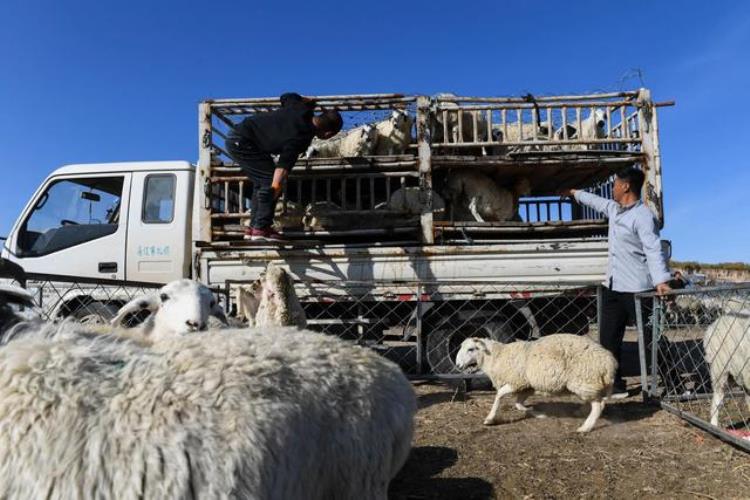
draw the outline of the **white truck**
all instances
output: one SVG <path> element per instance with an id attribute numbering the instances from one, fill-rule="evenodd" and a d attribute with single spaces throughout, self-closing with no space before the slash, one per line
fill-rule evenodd
<path id="1" fill-rule="evenodd" d="M 642 197 L 663 224 L 661 172 L 656 107 L 647 89 L 583 96 L 513 97 L 406 96 L 398 94 L 317 96 L 318 108 L 338 108 L 344 116 L 346 129 L 387 119 L 395 110 L 406 111 L 413 125 L 410 144 L 386 155 L 300 159 L 290 175 L 277 219 L 290 243 L 282 246 L 260 245 L 241 239 L 249 217 L 251 185 L 223 148 L 227 133 L 241 118 L 280 106 L 278 98 L 207 100 L 199 105 L 199 162 L 171 161 L 68 165 L 53 171 L 31 197 L 3 245 L 2 257 L 20 265 L 32 280 L 109 284 L 157 284 L 188 276 L 228 292 L 230 310 L 234 288 L 256 279 L 270 261 L 281 264 L 292 273 L 312 327 L 373 344 L 405 347 L 417 359 L 410 362 L 414 372 L 452 372 L 451 354 L 466 334 L 483 334 L 497 338 L 540 335 L 549 331 L 582 331 L 595 315 L 590 292 L 604 277 L 607 254 L 607 221 L 600 215 L 556 194 L 564 187 L 583 187 L 607 196 L 614 171 L 636 164 L 647 173 Z M 444 193 L 447 178 L 463 169 L 473 169 L 506 187 L 522 176 L 530 182 L 530 192 L 518 201 L 518 215 L 513 221 L 458 220 L 458 200 Z M 76 286 L 56 304 L 57 315 L 72 311 L 69 300 L 100 312 L 112 311 L 123 302 L 115 296 L 87 296 L 86 287 Z M 419 206 L 395 209 L 388 203 L 395 192 L 404 188 L 418 194 Z M 577 318 L 560 320 L 561 309 L 575 309 Z M 436 198 L 444 198 L 445 210 L 437 210 Z"/>

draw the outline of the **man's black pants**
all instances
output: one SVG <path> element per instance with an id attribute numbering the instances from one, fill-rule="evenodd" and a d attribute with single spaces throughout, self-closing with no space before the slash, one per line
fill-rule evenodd
<path id="1" fill-rule="evenodd" d="M 244 174 L 248 176 L 253 186 L 251 202 L 251 228 L 264 229 L 272 225 L 275 211 L 276 201 L 274 194 L 271 188 L 275 165 L 270 155 L 259 151 L 248 139 L 230 135 L 225 142 L 227 151 L 234 160 L 238 163 Z"/>
<path id="2" fill-rule="evenodd" d="M 626 325 L 636 323 L 635 293 L 617 292 L 603 286 L 602 303 L 602 312 L 600 338 L 601 345 L 610 351 L 618 362 L 618 368 L 615 379 L 615 386 L 624 387 L 624 381 L 622 377 L 621 358 L 622 346 Z M 666 338 L 662 337 L 659 343 L 659 354 L 658 358 L 659 372 L 668 380 L 664 382 L 675 388 L 679 388 L 680 381 L 678 371 L 678 366 L 674 363 L 669 343 Z M 648 350 L 652 341 L 652 333 L 650 325 L 650 318 L 654 300 L 645 297 L 642 301 L 643 307 L 644 335 L 646 347 Z M 648 351 L 646 358 L 648 365 L 651 360 L 650 351 Z"/>

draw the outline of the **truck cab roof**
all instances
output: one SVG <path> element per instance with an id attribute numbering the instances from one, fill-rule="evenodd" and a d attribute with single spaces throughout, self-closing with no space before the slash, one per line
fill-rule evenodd
<path id="1" fill-rule="evenodd" d="M 143 171 L 176 171 L 195 170 L 195 166 L 187 161 L 179 160 L 173 161 L 155 161 L 133 162 L 91 163 L 93 164 L 74 164 L 66 165 L 55 170 L 50 176 L 77 174 L 90 174 Z"/>

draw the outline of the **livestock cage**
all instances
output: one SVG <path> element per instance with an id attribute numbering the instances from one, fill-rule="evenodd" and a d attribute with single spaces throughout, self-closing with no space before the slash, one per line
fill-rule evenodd
<path id="1" fill-rule="evenodd" d="M 335 336 L 373 349 L 400 365 L 407 375 L 416 379 L 442 378 L 447 379 L 471 378 L 475 376 L 460 373 L 455 366 L 455 356 L 462 341 L 469 336 L 488 338 L 502 342 L 537 338 L 547 334 L 560 332 L 597 336 L 597 289 L 588 285 L 553 286 L 545 283 L 503 284 L 475 282 L 436 283 L 432 282 L 357 282 L 353 281 L 327 282 L 297 281 L 294 288 L 306 315 L 308 329 Z M 29 276 L 28 288 L 43 319 L 55 322 L 69 317 L 84 323 L 103 323 L 113 318 L 120 307 L 133 298 L 158 292 L 155 284 L 76 279 L 57 276 Z M 219 301 L 226 309 L 235 327 L 244 325 L 236 315 L 236 289 L 244 283 L 231 281 L 222 286 L 213 288 Z M 126 324 L 133 326 L 144 319 L 143 315 L 126 318 Z"/>
<path id="2" fill-rule="evenodd" d="M 750 452 L 750 284 L 739 285 L 680 290 L 662 298 L 649 294 L 644 294 L 636 298 L 639 333 L 639 348 L 641 360 L 641 379 L 645 397 L 660 404 L 664 408 L 693 424 Z"/>
<path id="3" fill-rule="evenodd" d="M 280 229 L 289 240 L 309 238 L 331 242 L 407 240 L 427 244 L 481 237 L 485 239 L 547 235 L 606 235 L 606 221 L 602 215 L 559 197 L 560 189 L 583 188 L 607 196 L 615 171 L 634 164 L 645 170 L 644 200 L 662 221 L 661 172 L 656 107 L 672 103 L 654 103 L 648 90 L 574 96 L 470 97 L 441 94 L 432 97 L 385 94 L 316 97 L 317 110 L 338 109 L 344 118 L 344 129 L 336 140 L 355 134 L 364 137 L 363 127 L 375 127 L 391 119 L 406 117 L 406 138 L 394 146 L 378 148 L 378 134 L 373 147 L 328 152 L 328 156 L 302 155 L 292 171 L 275 218 Z M 240 240 L 250 216 L 251 183 L 227 152 L 224 144 L 229 134 L 243 118 L 280 107 L 278 98 L 206 100 L 199 107 L 200 151 L 195 193 L 198 217 L 194 220 L 193 239 L 200 244 L 224 243 Z M 483 175 L 484 183 L 513 194 L 514 214 L 504 220 L 480 220 L 466 215 L 463 198 L 447 185 L 463 170 Z"/>

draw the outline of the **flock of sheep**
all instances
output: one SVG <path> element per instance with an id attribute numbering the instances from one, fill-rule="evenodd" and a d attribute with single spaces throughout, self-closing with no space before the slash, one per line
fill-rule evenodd
<path id="1" fill-rule="evenodd" d="M 108 326 L 22 321 L 0 335 L 0 494 L 1 498 L 139 497 L 190 498 L 387 498 L 388 485 L 409 456 L 417 406 L 413 388 L 398 366 L 371 350 L 323 334 L 302 330 L 306 321 L 291 278 L 284 269 L 271 264 L 257 282 L 237 289 L 238 311 L 251 326 L 240 328 L 211 326 L 212 316 L 226 325 L 228 321 L 210 289 L 194 281 L 180 280 L 167 284 L 155 294 L 137 298 L 124 305 Z M 542 417 L 523 403 L 534 392 L 549 394 L 572 393 L 592 407 L 578 433 L 592 431 L 612 390 L 617 362 L 608 351 L 587 337 L 557 333 L 535 341 L 503 343 L 472 337 L 462 343 L 455 362 L 462 371 L 484 371 L 498 391 L 484 425 L 497 424 L 500 398 L 513 394 L 516 409 Z M 716 424 L 729 377 L 745 388 L 750 387 L 747 341 L 750 312 L 745 304 L 729 308 L 709 326 L 703 341 L 715 389 L 711 422 Z M 152 314 L 136 328 L 122 326 L 128 316 L 147 310 Z"/>

